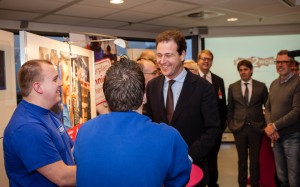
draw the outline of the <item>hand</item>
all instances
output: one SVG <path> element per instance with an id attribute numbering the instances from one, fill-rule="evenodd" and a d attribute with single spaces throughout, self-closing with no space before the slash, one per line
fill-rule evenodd
<path id="1" fill-rule="evenodd" d="M 280 137 L 278 132 L 276 130 L 274 133 L 269 136 L 272 141 L 275 141 L 279 139 Z"/>
<path id="2" fill-rule="evenodd" d="M 269 138 L 270 136 L 270 135 L 274 133 L 276 131 L 274 127 L 273 128 L 273 123 L 269 123 L 265 129 L 265 132 Z"/>

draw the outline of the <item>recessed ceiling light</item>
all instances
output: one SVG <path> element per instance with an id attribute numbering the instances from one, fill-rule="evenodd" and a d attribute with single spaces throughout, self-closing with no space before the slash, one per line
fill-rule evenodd
<path id="1" fill-rule="evenodd" d="M 237 21 L 239 19 L 237 18 L 228 18 L 227 21 L 232 22 Z"/>
<path id="2" fill-rule="evenodd" d="M 113 4 L 121 4 L 125 2 L 122 0 L 110 0 L 110 3 Z"/>

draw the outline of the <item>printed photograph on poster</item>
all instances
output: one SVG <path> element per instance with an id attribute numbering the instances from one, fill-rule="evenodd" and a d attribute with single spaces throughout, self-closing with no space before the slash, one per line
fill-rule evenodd
<path id="1" fill-rule="evenodd" d="M 105 76 L 107 71 L 111 65 L 111 61 L 108 59 L 106 58 L 99 61 L 95 62 L 94 67 L 95 65 L 95 86 L 96 108 L 98 113 L 100 114 L 105 113 L 105 109 L 107 108 L 105 97 L 103 91 L 103 85 Z"/>
<path id="2" fill-rule="evenodd" d="M 92 36 L 91 39 L 90 45 L 87 46 L 87 48 L 93 51 L 94 51 L 94 60 L 95 62 L 99 61 L 103 59 L 108 59 L 113 63 L 117 61 L 117 53 L 116 46 L 112 40 L 103 39 L 103 38 L 95 36 Z M 101 41 L 102 40 L 104 41 Z"/>
<path id="3" fill-rule="evenodd" d="M 88 57 L 84 56 L 77 55 L 71 57 L 71 66 L 72 72 L 71 85 L 71 101 L 73 110 L 74 118 L 74 126 L 81 124 L 85 122 L 90 119 L 91 119 L 90 102 L 90 91 L 89 66 L 89 62 Z"/>
<path id="4" fill-rule="evenodd" d="M 39 47 L 39 58 L 42 59 L 51 61 L 54 66 L 58 71 L 59 76 L 62 81 L 61 94 L 61 102 L 56 106 L 51 109 L 58 114 L 67 130 L 73 127 L 83 123 L 92 118 L 90 110 L 91 106 L 90 99 L 89 65 L 89 60 L 87 56 L 73 55 L 72 54 L 72 58 L 69 53 L 61 51 L 59 52 L 56 50 L 43 47 Z"/>
<path id="5" fill-rule="evenodd" d="M 4 51 L 0 50 L 0 90 L 6 90 L 6 82 L 5 67 L 5 56 Z"/>

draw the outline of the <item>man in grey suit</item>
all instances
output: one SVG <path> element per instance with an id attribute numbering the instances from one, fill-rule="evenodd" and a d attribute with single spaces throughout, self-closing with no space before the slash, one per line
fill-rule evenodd
<path id="1" fill-rule="evenodd" d="M 255 80 L 251 78 L 253 73 L 253 67 L 251 62 L 247 60 L 243 60 L 238 63 L 237 68 L 241 78 L 242 79 L 234 83 L 229 86 L 228 95 L 228 127 L 233 133 L 238 155 L 238 182 L 240 187 L 247 187 L 248 165 L 248 150 L 249 148 L 250 167 L 251 187 L 259 187 L 259 156 L 262 137 L 266 125 L 263 112 L 263 105 L 265 105 L 268 97 L 268 93 L 266 85 L 263 83 Z"/>
<path id="2" fill-rule="evenodd" d="M 184 61 L 187 49 L 185 38 L 181 32 L 177 31 L 166 31 L 159 34 L 156 39 L 157 63 L 161 70 L 162 74 L 148 82 L 146 91 L 147 101 L 146 107 L 147 113 L 152 120 L 159 123 L 164 122 L 176 128 L 189 146 L 189 154 L 195 164 L 201 167 L 204 172 L 204 178 L 199 186 L 206 186 L 208 174 L 206 162 L 207 155 L 217 141 L 221 131 L 217 101 L 213 86 L 207 81 L 184 68 Z"/>

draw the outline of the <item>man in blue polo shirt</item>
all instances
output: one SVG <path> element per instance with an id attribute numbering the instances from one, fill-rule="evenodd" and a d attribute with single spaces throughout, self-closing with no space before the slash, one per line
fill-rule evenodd
<path id="1" fill-rule="evenodd" d="M 74 163 L 71 151 L 73 143 L 63 126 L 57 115 L 50 110 L 60 99 L 60 88 L 62 84 L 61 80 L 58 78 L 58 74 L 51 62 L 43 60 L 31 60 L 22 65 L 18 74 L 18 80 L 23 99 L 19 104 L 14 113 L 4 132 L 4 153 L 5 167 L 8 178 L 11 187 L 21 186 L 40 187 L 71 186 L 75 186 L 76 182 L 76 167 Z"/>

